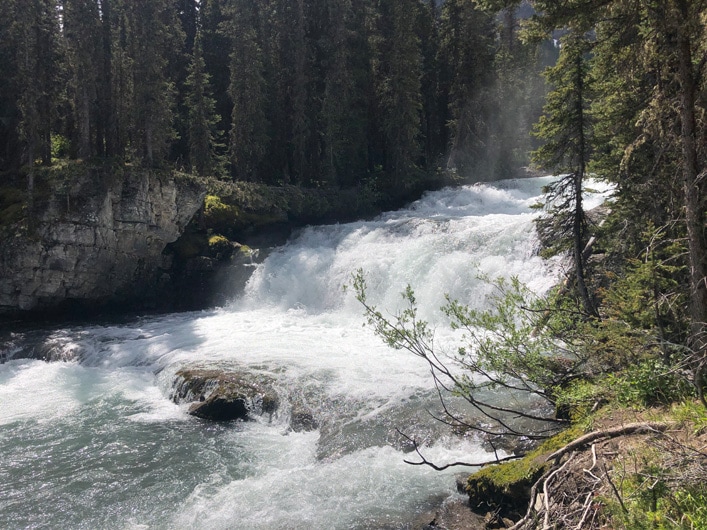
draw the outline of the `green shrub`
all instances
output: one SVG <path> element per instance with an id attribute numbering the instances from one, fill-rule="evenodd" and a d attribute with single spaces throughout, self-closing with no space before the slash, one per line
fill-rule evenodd
<path id="1" fill-rule="evenodd" d="M 51 158 L 65 158 L 69 156 L 70 146 L 70 141 L 65 136 L 58 134 L 53 134 L 51 137 Z"/>
<path id="2" fill-rule="evenodd" d="M 210 236 L 208 240 L 209 254 L 214 257 L 221 257 L 226 258 L 230 256 L 233 251 L 233 245 L 227 238 L 219 234 L 215 234 Z"/>
<path id="3" fill-rule="evenodd" d="M 237 223 L 240 217 L 240 213 L 237 207 L 224 203 L 220 197 L 215 195 L 206 195 L 204 203 L 203 223 L 207 229 L 211 229 L 217 232 L 228 232 L 228 229 Z"/>
<path id="4" fill-rule="evenodd" d="M 675 402 L 690 395 L 691 388 L 687 381 L 660 360 L 656 359 L 642 361 L 636 365 L 627 368 L 620 376 L 609 376 L 609 384 L 615 388 L 617 400 L 623 405 L 634 406 L 650 406 Z"/>

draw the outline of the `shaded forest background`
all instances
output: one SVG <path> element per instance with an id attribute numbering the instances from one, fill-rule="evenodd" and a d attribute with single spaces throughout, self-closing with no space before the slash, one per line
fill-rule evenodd
<path id="1" fill-rule="evenodd" d="M 84 160 L 104 158 L 146 167 L 173 168 L 221 179 L 340 188 L 368 185 L 394 195 L 433 174 L 448 171 L 479 181 L 517 176 L 533 146 L 530 129 L 541 113 L 546 85 L 539 72 L 556 60 L 557 51 L 550 40 L 526 45 L 517 38 L 518 18 L 533 14 L 528 4 L 482 10 L 469 0 L 262 0 L 8 0 L 0 5 L 0 171 L 12 174 L 50 163 L 53 156 Z"/>

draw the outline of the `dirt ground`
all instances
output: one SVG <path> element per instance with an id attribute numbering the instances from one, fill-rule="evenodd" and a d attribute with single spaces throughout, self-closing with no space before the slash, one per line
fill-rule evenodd
<path id="1" fill-rule="evenodd" d="M 526 521 L 511 521 L 473 512 L 462 498 L 446 502 L 437 510 L 420 517 L 411 530 L 475 530 L 497 528 L 510 528 L 527 530 L 539 528 L 557 529 L 606 530 L 614 527 L 608 523 L 608 503 L 626 509 L 621 486 L 628 480 L 638 481 L 635 491 L 649 492 L 659 484 L 664 488 L 676 488 L 686 484 L 707 484 L 707 427 L 698 428 L 688 420 L 678 423 L 663 411 L 655 409 L 641 412 L 626 410 L 606 412 L 595 419 L 590 431 L 609 433 L 604 437 L 600 436 L 562 454 L 539 482 L 533 492 L 533 506 Z M 617 434 L 626 429 L 627 434 Z"/>

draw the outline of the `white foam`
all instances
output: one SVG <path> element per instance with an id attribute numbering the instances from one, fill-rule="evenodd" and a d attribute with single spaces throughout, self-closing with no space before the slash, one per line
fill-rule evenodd
<path id="1" fill-rule="evenodd" d="M 550 177 L 443 190 L 428 194 L 409 208 L 364 222 L 309 228 L 258 266 L 243 298 L 222 309 L 142 319 L 131 324 L 69 328 L 53 332 L 47 340 L 55 358 L 76 359 L 72 362 L 11 361 L 0 366 L 0 420 L 6 439 L 24 432 L 23 421 L 50 432 L 53 422 L 61 420 L 63 429 L 71 429 L 71 416 L 83 414 L 81 426 L 128 419 L 130 429 L 118 429 L 122 445 L 143 442 L 150 448 L 168 431 L 173 444 L 161 448 L 165 463 L 152 463 L 148 476 L 134 476 L 135 483 L 175 479 L 164 483 L 165 494 L 142 498 L 121 516 L 125 528 L 165 527 L 277 529 L 325 529 L 399 527 L 434 496 L 453 494 L 455 467 L 445 474 L 403 463 L 408 456 L 386 445 L 400 420 L 418 427 L 417 415 L 437 405 L 428 365 L 407 352 L 388 349 L 364 324 L 363 311 L 351 290 L 341 290 L 358 268 L 365 270 L 371 303 L 392 314 L 402 306 L 401 292 L 409 283 L 416 292 L 422 318 L 429 319 L 436 328 L 438 345 L 446 346 L 459 336 L 448 328 L 439 309 L 446 293 L 475 307 L 484 307 L 492 287 L 478 277 L 517 276 L 540 294 L 553 285 L 559 264 L 538 258 L 531 206 L 540 199 L 540 188 L 551 181 Z M 287 390 L 312 393 L 325 421 L 319 432 L 289 433 L 282 417 L 219 428 L 203 426 L 168 399 L 175 372 L 185 364 L 242 366 L 271 376 Z M 441 438 L 424 451 L 432 462 L 485 460 L 489 456 L 474 439 Z M 178 475 L 197 453 L 210 463 L 200 474 Z M 89 433 L 98 448 L 113 443 L 99 427 Z M 86 528 L 108 516 L 86 513 Z M 106 511 L 123 505 L 106 492 Z M 71 483 L 75 478 L 56 471 L 57 481 Z M 86 469 L 84 478 L 102 474 L 105 470 Z"/>

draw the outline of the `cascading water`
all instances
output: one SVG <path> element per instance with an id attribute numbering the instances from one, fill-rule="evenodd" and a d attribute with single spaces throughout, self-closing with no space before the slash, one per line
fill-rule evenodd
<path id="1" fill-rule="evenodd" d="M 340 529 L 399 528 L 454 493 L 453 469 L 444 473 L 403 463 L 405 447 L 395 429 L 416 435 L 430 461 L 483 460 L 489 456 L 477 439 L 452 437 L 425 412 L 439 408 L 427 365 L 406 352 L 389 350 L 363 326 L 362 308 L 343 287 L 359 267 L 365 271 L 372 303 L 392 311 L 401 303 L 400 293 L 408 283 L 414 287 L 425 318 L 436 324 L 441 343 L 451 336 L 438 310 L 446 294 L 480 308 L 489 287 L 478 276 L 516 275 L 538 293 L 555 283 L 557 265 L 538 258 L 530 206 L 538 200 L 545 177 L 443 190 L 429 194 L 406 209 L 366 222 L 307 228 L 257 267 L 242 296 L 230 306 L 211 311 L 146 318 L 119 325 L 90 325 L 10 334 L 0 358 L 0 417 L 0 528 L 145 528 Z M 252 422 L 209 423 L 186 414 L 187 404 L 175 405 L 169 398 L 176 370 L 191 365 L 241 368 L 273 378 L 281 393 L 305 402 L 317 417 L 319 429 L 297 433 L 288 428 L 288 407 Z"/>

